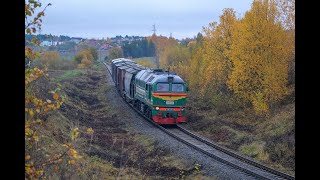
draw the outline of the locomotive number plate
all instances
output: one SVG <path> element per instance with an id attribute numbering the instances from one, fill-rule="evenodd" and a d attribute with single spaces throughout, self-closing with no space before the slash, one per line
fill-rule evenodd
<path id="1" fill-rule="evenodd" d="M 167 104 L 173 105 L 174 103 L 174 101 L 166 101 L 166 105 Z"/>

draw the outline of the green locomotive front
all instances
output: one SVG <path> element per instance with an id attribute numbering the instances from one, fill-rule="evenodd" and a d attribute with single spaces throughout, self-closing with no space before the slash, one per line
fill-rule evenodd
<path id="1" fill-rule="evenodd" d="M 135 104 L 141 112 L 143 112 L 146 116 L 150 118 L 155 122 L 159 124 L 176 124 L 186 122 L 185 112 L 186 100 L 186 89 L 185 82 L 178 76 L 174 73 L 170 73 L 159 69 L 145 69 L 147 70 L 142 70 L 136 74 L 135 79 Z"/>

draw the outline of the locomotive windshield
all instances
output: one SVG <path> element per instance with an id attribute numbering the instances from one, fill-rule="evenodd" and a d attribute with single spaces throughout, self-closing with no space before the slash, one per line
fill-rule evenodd
<path id="1" fill-rule="evenodd" d="M 157 86 L 157 91 L 160 92 L 168 92 L 169 90 L 169 84 L 167 83 L 158 83 Z"/>
<path id="2" fill-rule="evenodd" d="M 172 84 L 172 92 L 183 92 L 184 91 L 184 87 L 183 84 Z"/>
<path id="3" fill-rule="evenodd" d="M 171 84 L 172 83 L 168 84 L 170 83 L 158 83 L 156 87 L 156 91 L 159 92 L 184 92 L 184 84 L 180 83 L 173 83 Z M 171 87 L 170 89 L 170 84 L 171 86 Z"/>

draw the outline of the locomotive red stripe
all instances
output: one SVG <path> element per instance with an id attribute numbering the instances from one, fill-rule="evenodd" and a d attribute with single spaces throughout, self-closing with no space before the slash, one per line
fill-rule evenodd
<path id="1" fill-rule="evenodd" d="M 180 111 L 182 109 L 178 107 L 179 108 L 168 108 L 160 107 L 159 110 L 162 111 L 167 111 L 169 109 L 173 109 L 173 111 Z"/>

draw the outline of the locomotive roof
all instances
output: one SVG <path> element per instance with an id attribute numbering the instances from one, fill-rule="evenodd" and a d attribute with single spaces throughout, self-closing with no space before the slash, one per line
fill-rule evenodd
<path id="1" fill-rule="evenodd" d="M 137 72 L 136 78 L 140 80 L 144 81 L 149 84 L 150 83 L 152 84 L 158 82 L 168 82 L 168 77 L 173 77 L 173 83 L 184 83 L 184 82 L 179 76 L 174 73 L 169 73 L 168 75 L 168 72 L 162 71 L 155 69 L 148 69 L 144 70 L 141 70 L 138 74 Z"/>

